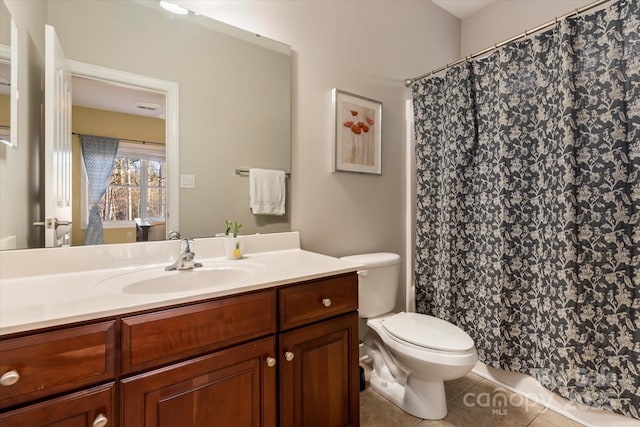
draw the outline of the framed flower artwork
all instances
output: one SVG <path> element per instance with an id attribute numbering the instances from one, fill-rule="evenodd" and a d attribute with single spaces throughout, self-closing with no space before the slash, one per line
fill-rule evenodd
<path id="1" fill-rule="evenodd" d="M 381 139 L 382 103 L 378 101 L 336 89 L 333 89 L 334 127 L 333 162 L 333 171 L 375 174 L 381 175 Z"/>

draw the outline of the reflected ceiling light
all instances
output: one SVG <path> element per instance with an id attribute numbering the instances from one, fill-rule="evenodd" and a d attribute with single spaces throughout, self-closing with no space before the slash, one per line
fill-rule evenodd
<path id="1" fill-rule="evenodd" d="M 182 7 L 176 4 L 162 0 L 160 2 L 160 6 L 164 9 L 170 12 L 175 14 L 184 15 L 188 14 L 188 9 Z"/>

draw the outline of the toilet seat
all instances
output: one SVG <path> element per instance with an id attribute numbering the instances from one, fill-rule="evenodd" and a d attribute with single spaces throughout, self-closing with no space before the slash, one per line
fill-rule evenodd
<path id="1" fill-rule="evenodd" d="M 381 320 L 381 326 L 390 336 L 398 341 L 407 343 L 422 348 L 435 351 L 459 353 L 457 352 L 468 352 L 474 348 L 474 342 L 468 334 L 458 327 L 450 323 L 435 317 L 423 314 L 402 312 L 392 316 L 387 317 Z"/>

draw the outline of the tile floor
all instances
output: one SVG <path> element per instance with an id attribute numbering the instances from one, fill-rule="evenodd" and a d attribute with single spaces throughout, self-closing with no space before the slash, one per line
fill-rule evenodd
<path id="1" fill-rule="evenodd" d="M 578 423 L 499 386 L 473 373 L 469 373 L 461 379 L 445 382 L 445 387 L 448 404 L 448 414 L 444 419 L 436 421 L 423 420 L 412 416 L 404 412 L 369 387 L 368 381 L 365 390 L 360 393 L 361 427 L 525 427 L 578 427 L 583 425 Z M 497 406 L 497 401 L 506 401 L 506 406 Z"/>

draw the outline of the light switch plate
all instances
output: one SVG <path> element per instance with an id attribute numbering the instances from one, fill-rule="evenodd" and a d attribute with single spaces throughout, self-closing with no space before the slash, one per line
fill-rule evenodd
<path id="1" fill-rule="evenodd" d="M 180 187 L 183 188 L 195 188 L 195 176 L 193 175 L 180 175 Z"/>

